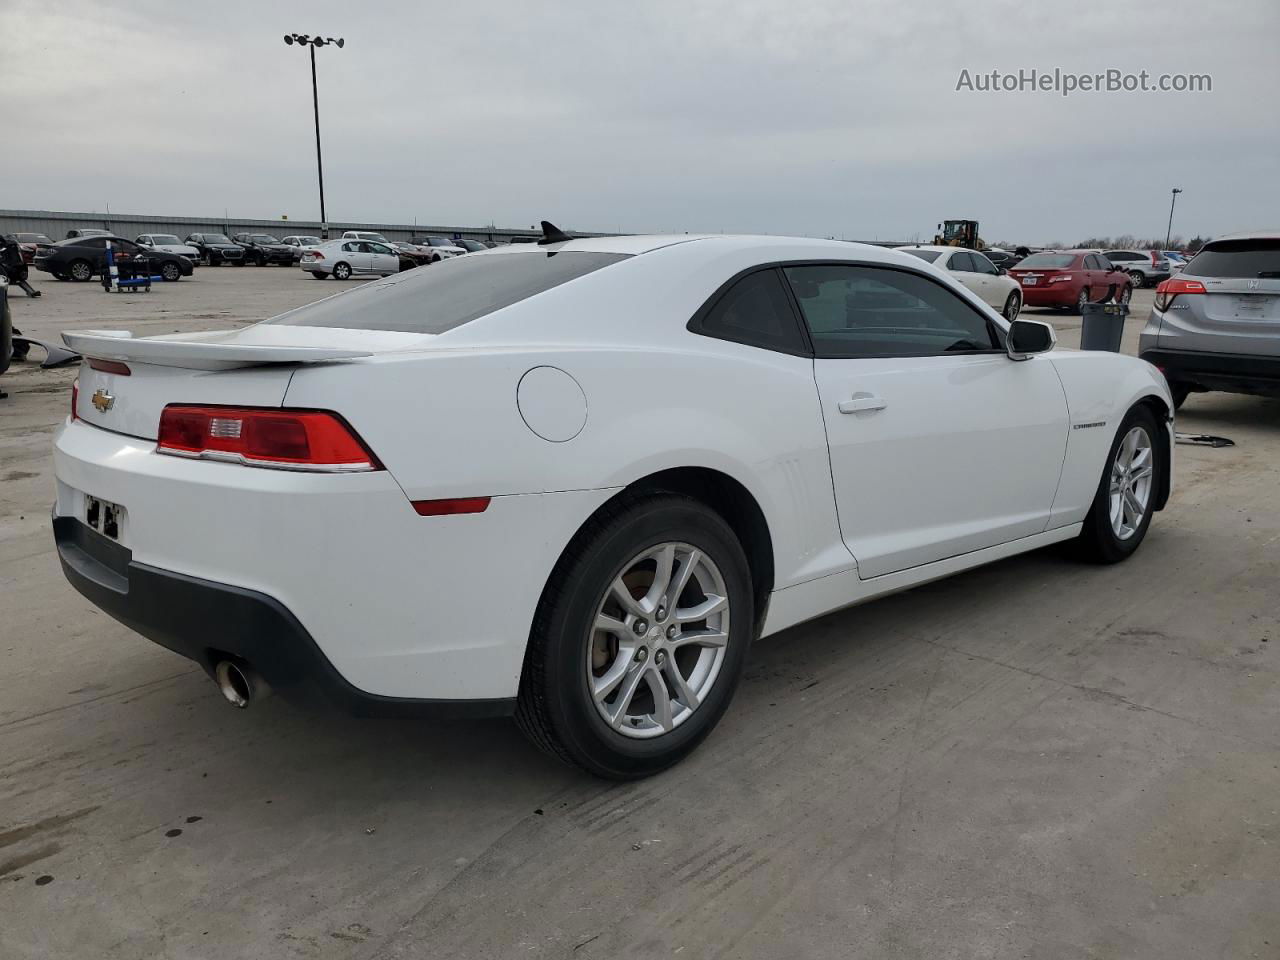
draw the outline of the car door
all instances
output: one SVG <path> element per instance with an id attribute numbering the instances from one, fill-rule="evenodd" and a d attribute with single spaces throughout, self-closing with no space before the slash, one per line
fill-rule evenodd
<path id="1" fill-rule="evenodd" d="M 372 255 L 367 241 L 353 240 L 343 245 L 344 254 L 342 258 L 349 262 L 354 274 L 369 274 L 372 269 Z"/>
<path id="2" fill-rule="evenodd" d="M 983 253 L 971 252 L 969 256 L 973 266 L 975 275 L 980 278 L 982 291 L 980 295 L 985 302 L 994 309 L 998 311 L 1003 309 L 1007 293 L 1005 285 L 999 282 L 999 270 Z"/>
<path id="3" fill-rule="evenodd" d="M 969 289 L 976 295 L 985 300 L 982 277 L 975 272 L 970 254 L 966 251 L 956 251 L 949 254 L 946 268 L 953 276 L 957 280 Z"/>
<path id="4" fill-rule="evenodd" d="M 868 579 L 1040 533 L 1046 528 L 1065 453 L 1068 425 L 1064 393 L 1051 363 L 1041 357 L 1015 363 L 1004 351 L 1000 329 L 938 280 L 904 269 L 850 263 L 788 266 L 783 270 L 795 294 L 815 351 L 814 373 L 825 423 L 841 533 L 858 566 L 860 579 Z"/>
<path id="5" fill-rule="evenodd" d="M 373 273 L 384 275 L 398 272 L 399 266 L 399 255 L 389 247 L 378 242 L 368 241 L 367 245 L 371 252 L 371 269 Z"/>
<path id="6" fill-rule="evenodd" d="M 1085 257 L 1085 263 L 1089 276 L 1089 286 L 1091 293 L 1091 299 L 1096 302 L 1106 299 L 1112 285 L 1109 263 L 1101 256 L 1096 254 L 1090 254 Z"/>

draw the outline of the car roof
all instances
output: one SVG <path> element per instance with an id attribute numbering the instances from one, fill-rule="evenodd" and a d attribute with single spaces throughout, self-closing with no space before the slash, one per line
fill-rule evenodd
<path id="1" fill-rule="evenodd" d="M 1223 241 L 1228 241 L 1262 239 L 1271 240 L 1280 239 L 1280 230 L 1271 230 L 1246 231 L 1227 234 L 1213 238 L 1209 243 L 1215 243 Z"/>

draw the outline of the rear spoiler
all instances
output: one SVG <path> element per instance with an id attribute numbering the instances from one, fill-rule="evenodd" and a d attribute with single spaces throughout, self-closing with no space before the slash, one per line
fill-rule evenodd
<path id="1" fill-rule="evenodd" d="M 372 351 L 295 345 L 255 345 L 239 343 L 224 343 L 187 339 L 180 335 L 164 338 L 135 338 L 127 331 L 101 330 L 63 331 L 62 338 L 67 346 L 87 358 L 139 362 L 190 369 L 215 370 L 271 364 L 308 363 L 371 357 Z"/>

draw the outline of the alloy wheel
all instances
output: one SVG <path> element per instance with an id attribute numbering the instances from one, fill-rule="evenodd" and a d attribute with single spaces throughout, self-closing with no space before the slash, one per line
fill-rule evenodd
<path id="1" fill-rule="evenodd" d="M 1016 319 L 1020 311 L 1021 305 L 1021 297 L 1015 292 L 1010 294 L 1006 302 L 1005 309 L 1003 314 L 1006 320 L 1011 323 Z"/>
<path id="2" fill-rule="evenodd" d="M 1141 526 L 1149 506 L 1151 496 L 1154 460 L 1151 440 L 1144 426 L 1133 426 L 1118 447 L 1112 466 L 1109 490 L 1109 513 L 1112 530 L 1118 540 L 1126 540 L 1133 536 Z"/>
<path id="3" fill-rule="evenodd" d="M 646 549 L 625 564 L 598 603 L 586 656 L 586 681 L 598 714 L 610 728 L 629 738 L 648 739 L 668 733 L 689 719 L 712 690 L 724 662 L 730 627 L 729 602 L 724 578 L 714 561 L 699 549 L 685 543 L 665 542 Z"/>
<path id="4" fill-rule="evenodd" d="M 70 267 L 70 275 L 75 281 L 82 282 L 90 280 L 92 276 L 92 270 L 90 266 L 86 261 L 78 260 L 72 263 Z"/>

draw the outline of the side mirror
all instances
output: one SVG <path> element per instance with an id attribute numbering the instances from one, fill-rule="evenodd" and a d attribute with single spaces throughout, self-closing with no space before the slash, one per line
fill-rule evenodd
<path id="1" fill-rule="evenodd" d="M 1035 355 L 1045 353 L 1053 349 L 1056 344 L 1056 334 L 1052 326 L 1040 321 L 1016 319 L 1010 325 L 1006 340 L 1006 347 L 1009 357 L 1014 360 L 1026 360 Z"/>
<path id="2" fill-rule="evenodd" d="M 1002 276 L 1007 275 L 1008 272 L 1005 266 L 997 266 L 998 274 Z"/>

